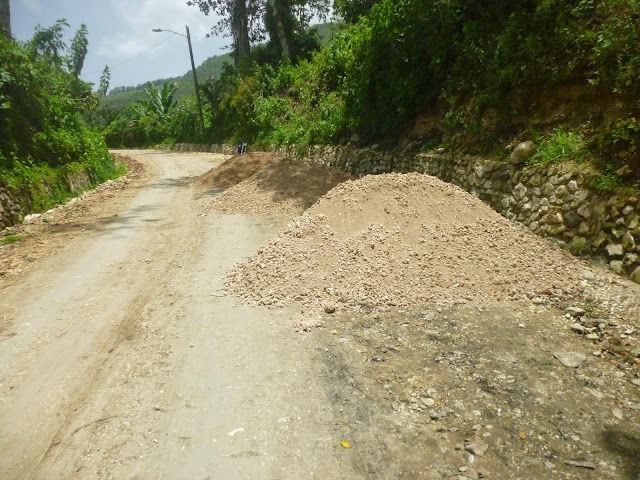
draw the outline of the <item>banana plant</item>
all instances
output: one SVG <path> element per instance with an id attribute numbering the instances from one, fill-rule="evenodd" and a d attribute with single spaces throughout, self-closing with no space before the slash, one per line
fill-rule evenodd
<path id="1" fill-rule="evenodd" d="M 175 105 L 178 102 L 173 100 L 177 89 L 177 84 L 173 82 L 164 82 L 162 89 L 156 88 L 153 84 L 149 83 L 147 88 L 143 89 L 148 98 L 140 102 L 145 109 L 160 116 L 164 116 L 168 114 Z"/>

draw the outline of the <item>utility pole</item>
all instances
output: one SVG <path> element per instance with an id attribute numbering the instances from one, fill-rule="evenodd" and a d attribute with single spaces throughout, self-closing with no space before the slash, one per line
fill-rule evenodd
<path id="1" fill-rule="evenodd" d="M 199 111 L 200 121 L 202 134 L 204 135 L 204 130 L 205 130 L 203 113 L 198 82 L 197 77 L 193 54 L 190 33 L 189 28 L 190 27 L 186 26 L 186 31 L 190 55 L 191 62 L 194 81 L 196 97 Z"/>
<path id="2" fill-rule="evenodd" d="M 201 131 L 204 136 L 205 129 L 204 120 L 202 107 L 199 87 L 197 79 L 196 69 L 194 59 L 190 35 L 190 31 L 188 26 L 186 26 L 186 35 L 173 31 L 169 30 L 156 28 L 152 29 L 153 32 L 167 32 L 181 36 L 187 38 L 188 44 L 193 76 L 196 96 L 199 113 Z"/>

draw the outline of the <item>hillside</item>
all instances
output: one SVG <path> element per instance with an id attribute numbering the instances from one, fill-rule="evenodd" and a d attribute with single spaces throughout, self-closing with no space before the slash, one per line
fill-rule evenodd
<path id="1" fill-rule="evenodd" d="M 102 106 L 117 108 L 121 108 L 138 100 L 142 100 L 145 96 L 143 91 L 147 84 L 146 82 L 137 86 L 123 87 L 117 87 L 111 90 L 107 96 L 102 100 Z M 225 54 L 210 57 L 196 68 L 199 83 L 204 83 L 210 79 L 219 77 L 223 69 L 225 64 L 233 64 L 233 59 L 231 54 Z M 162 86 L 164 82 L 174 82 L 179 85 L 176 94 L 176 99 L 195 94 L 192 72 L 189 70 L 183 76 L 152 80 L 151 83 L 157 86 Z"/>
<path id="2" fill-rule="evenodd" d="M 113 88 L 109 93 L 102 101 L 101 106 L 110 107 L 119 109 L 136 101 L 144 99 L 145 96 L 143 91 L 149 83 L 145 82 L 136 86 L 118 87 Z M 196 70 L 199 84 L 203 84 L 211 79 L 217 79 L 221 74 L 225 64 L 233 65 L 233 58 L 231 53 L 213 56 L 205 60 Z M 178 88 L 175 98 L 178 100 L 184 97 L 196 94 L 191 70 L 181 76 L 151 80 L 151 83 L 156 86 L 161 86 L 166 82 L 174 82 L 178 84 Z M 333 37 L 336 25 L 332 23 L 323 23 L 314 26 L 317 32 L 321 45 L 327 46 Z"/>

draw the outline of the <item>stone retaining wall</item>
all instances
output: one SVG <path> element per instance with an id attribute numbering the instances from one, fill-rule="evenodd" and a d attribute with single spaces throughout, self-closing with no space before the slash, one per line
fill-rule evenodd
<path id="1" fill-rule="evenodd" d="M 525 226 L 537 234 L 552 238 L 576 254 L 596 257 L 609 265 L 612 270 L 640 284 L 640 203 L 637 195 L 602 195 L 588 186 L 595 173 L 572 165 L 534 166 L 514 165 L 507 162 L 478 157 L 438 154 L 391 152 L 374 148 L 358 149 L 345 147 L 315 146 L 305 148 L 287 146 L 273 148 L 271 152 L 290 158 L 333 166 L 358 176 L 390 172 L 419 172 L 428 174 L 457 185 L 481 199 L 504 216 Z M 207 151 L 222 153 L 235 152 L 233 146 L 210 146 Z"/>
<path id="2" fill-rule="evenodd" d="M 22 198 L 5 185 L 0 182 L 0 231 L 6 228 L 20 223 L 25 215 L 29 213 L 35 213 L 27 210 L 30 203 L 29 198 Z M 92 187 L 92 183 L 89 174 L 84 170 L 80 170 L 71 173 L 65 177 L 63 188 L 72 193 L 84 191 Z M 42 187 L 50 194 L 50 186 L 43 184 Z"/>

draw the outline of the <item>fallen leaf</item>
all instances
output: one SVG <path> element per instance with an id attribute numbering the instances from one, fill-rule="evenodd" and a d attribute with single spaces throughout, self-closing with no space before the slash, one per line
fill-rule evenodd
<path id="1" fill-rule="evenodd" d="M 333 335 L 337 335 L 338 333 L 338 331 L 337 330 L 333 330 L 329 332 Z"/>
<path id="2" fill-rule="evenodd" d="M 347 440 L 342 440 L 340 443 L 342 447 L 347 448 L 347 449 L 351 448 L 351 446 L 350 442 L 346 441 Z"/>
<path id="3" fill-rule="evenodd" d="M 422 322 L 418 322 L 420 323 L 416 323 L 415 326 L 418 327 L 422 327 L 426 325 L 426 323 Z"/>
<path id="4" fill-rule="evenodd" d="M 520 432 L 519 437 L 519 439 L 524 441 L 527 437 L 525 433 L 524 432 Z"/>

